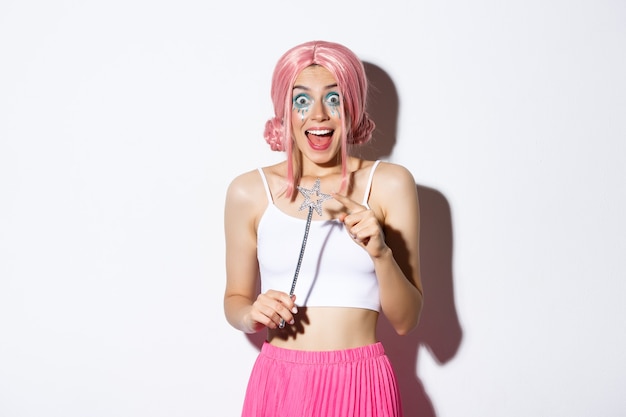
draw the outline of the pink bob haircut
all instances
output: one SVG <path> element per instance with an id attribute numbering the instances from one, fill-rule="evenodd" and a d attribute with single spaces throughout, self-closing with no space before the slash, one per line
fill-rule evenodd
<path id="1" fill-rule="evenodd" d="M 327 69 L 337 81 L 339 92 L 342 98 L 340 113 L 342 124 L 341 148 L 342 176 L 341 190 L 345 189 L 348 183 L 347 166 L 348 146 L 368 142 L 371 138 L 375 125 L 365 110 L 368 86 L 363 64 L 359 58 L 348 48 L 340 44 L 324 41 L 310 41 L 291 48 L 280 58 L 275 67 L 272 79 L 271 94 L 275 116 L 266 122 L 264 136 L 273 151 L 285 151 L 287 155 L 287 175 L 290 180 L 287 185 L 286 194 L 290 198 L 301 176 L 301 153 L 294 154 L 291 126 L 292 100 L 292 90 L 296 79 L 302 70 L 310 66 L 319 65 Z"/>

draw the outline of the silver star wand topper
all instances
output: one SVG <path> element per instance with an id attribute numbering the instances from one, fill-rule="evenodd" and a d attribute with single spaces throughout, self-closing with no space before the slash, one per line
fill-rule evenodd
<path id="1" fill-rule="evenodd" d="M 293 296 L 302 261 L 311 224 L 313 209 L 317 212 L 319 216 L 322 216 L 322 205 L 324 201 L 332 198 L 332 196 L 321 192 L 320 189 L 320 178 L 317 178 L 312 188 L 308 189 L 300 186 L 297 187 L 300 192 L 305 198 L 305 199 L 299 208 L 301 210 L 308 208 L 308 212 L 306 225 L 303 239 L 298 261 L 294 275 L 289 295 Z M 285 328 L 285 321 L 281 318 L 279 328 Z M 312 196 L 317 197 L 315 201 L 312 200 Z"/>
<path id="2" fill-rule="evenodd" d="M 308 189 L 300 186 L 297 187 L 300 192 L 305 198 L 305 199 L 298 210 L 302 210 L 308 207 L 311 213 L 311 209 L 315 209 L 319 216 L 323 215 L 322 214 L 322 203 L 327 200 L 332 198 L 330 194 L 321 193 L 320 188 L 320 180 L 321 179 L 317 178 L 312 188 Z M 311 198 L 314 194 L 318 198 L 314 203 Z"/>

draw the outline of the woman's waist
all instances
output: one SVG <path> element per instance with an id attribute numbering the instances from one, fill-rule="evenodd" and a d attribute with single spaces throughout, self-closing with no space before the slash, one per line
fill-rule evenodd
<path id="1" fill-rule="evenodd" d="M 378 342 L 353 348 L 324 350 L 318 350 L 314 351 L 293 349 L 278 347 L 266 342 L 262 346 L 260 354 L 277 361 L 301 364 L 322 364 L 326 366 L 330 364 L 354 362 L 376 358 L 385 355 L 384 347 L 381 342 Z"/>
<path id="2" fill-rule="evenodd" d="M 299 307 L 299 311 L 294 317 L 295 323 L 284 328 L 268 331 L 268 342 L 274 346 L 288 349 L 318 351 L 337 350 L 354 348 L 376 343 L 376 327 L 379 313 L 370 309 L 342 307 Z"/>

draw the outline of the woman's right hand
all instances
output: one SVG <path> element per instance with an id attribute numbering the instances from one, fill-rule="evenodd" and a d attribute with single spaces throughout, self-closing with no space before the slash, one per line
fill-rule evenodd
<path id="1" fill-rule="evenodd" d="M 252 330 L 252 332 L 257 332 L 266 327 L 271 329 L 275 329 L 279 327 L 282 319 L 286 323 L 293 325 L 295 322 L 294 314 L 298 311 L 295 302 L 295 295 L 290 297 L 288 293 L 272 290 L 268 290 L 267 292 L 260 294 L 252 305 L 249 311 L 243 318 L 245 327 Z"/>

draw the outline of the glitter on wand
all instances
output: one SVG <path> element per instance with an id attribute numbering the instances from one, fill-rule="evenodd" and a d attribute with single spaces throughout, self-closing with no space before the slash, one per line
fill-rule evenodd
<path id="1" fill-rule="evenodd" d="M 320 179 L 317 178 L 312 188 L 308 189 L 300 186 L 297 187 L 300 192 L 306 198 L 298 209 L 301 210 L 308 208 L 308 212 L 304 235 L 300 252 L 290 291 L 289 295 L 293 296 L 302 261 L 311 224 L 313 209 L 317 212 L 320 217 L 322 214 L 322 205 L 324 201 L 332 198 L 330 194 L 321 193 L 320 188 Z M 285 327 L 285 322 L 282 318 L 279 325 L 281 329 Z M 317 197 L 315 201 L 312 200 L 312 197 Z"/>

